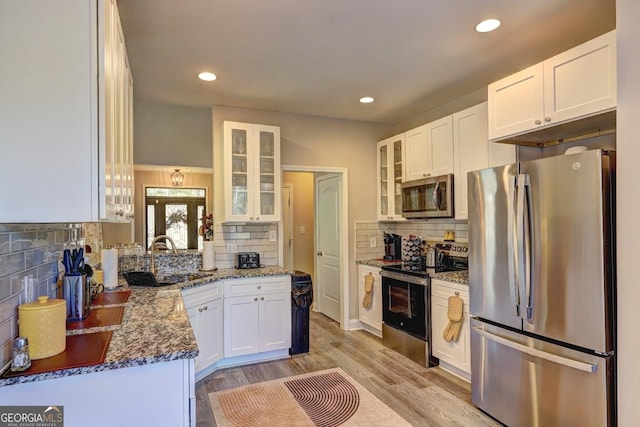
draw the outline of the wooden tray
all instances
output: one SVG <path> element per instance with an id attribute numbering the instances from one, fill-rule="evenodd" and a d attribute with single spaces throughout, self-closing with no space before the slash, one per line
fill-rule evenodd
<path id="1" fill-rule="evenodd" d="M 13 372 L 9 369 L 0 376 L 0 378 L 10 378 L 20 376 L 32 375 L 61 370 L 97 365 L 104 362 L 112 335 L 112 331 L 101 332 L 69 336 L 66 337 L 66 346 L 65 351 L 57 355 L 42 359 L 37 360 L 33 360 L 31 366 L 27 370 L 18 372 Z"/>
<path id="2" fill-rule="evenodd" d="M 113 307 L 96 308 L 92 309 L 88 317 L 79 321 L 67 322 L 66 330 L 86 329 L 94 327 L 101 327 L 121 324 L 122 319 L 125 306 L 115 306 Z"/>
<path id="3" fill-rule="evenodd" d="M 123 304 L 127 302 L 131 292 L 130 290 L 126 290 L 126 291 L 106 292 L 96 295 L 92 298 L 91 305 L 108 305 Z"/>

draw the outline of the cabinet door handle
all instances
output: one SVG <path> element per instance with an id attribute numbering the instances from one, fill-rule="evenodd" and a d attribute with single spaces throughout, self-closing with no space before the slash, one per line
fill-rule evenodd
<path id="1" fill-rule="evenodd" d="M 261 285 L 257 285 L 257 289 L 261 289 Z"/>
<path id="2" fill-rule="evenodd" d="M 256 217 L 256 221 L 257 221 L 261 218 L 258 217 Z"/>
<path id="3" fill-rule="evenodd" d="M 259 299 L 256 297 L 255 296 L 253 300 L 256 301 Z"/>
<path id="4" fill-rule="evenodd" d="M 252 217 L 250 217 L 251 222 L 254 218 Z"/>
<path id="5" fill-rule="evenodd" d="M 541 121 L 539 120 L 535 120 L 535 122 L 533 122 L 537 125 L 540 125 L 541 123 Z"/>
<path id="6" fill-rule="evenodd" d="M 263 295 L 261 298 L 260 296 L 260 300 L 264 300 L 264 299 Z"/>
<path id="7" fill-rule="evenodd" d="M 208 311 L 208 306 L 206 306 L 202 309 L 206 311 L 207 309 Z"/>
<path id="8" fill-rule="evenodd" d="M 545 122 L 551 122 L 551 118 L 549 117 L 545 117 Z"/>
<path id="9" fill-rule="evenodd" d="M 201 308 L 199 308 L 199 312 L 202 312 L 204 310 Z"/>

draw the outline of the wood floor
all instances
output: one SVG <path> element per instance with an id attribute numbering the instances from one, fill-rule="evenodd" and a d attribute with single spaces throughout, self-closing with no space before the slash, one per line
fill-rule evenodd
<path id="1" fill-rule="evenodd" d="M 216 426 L 208 398 L 208 393 L 255 383 L 332 368 L 339 367 L 414 426 L 495 426 L 500 425 L 471 405 L 470 384 L 438 368 L 425 368 L 383 346 L 380 339 L 364 331 L 342 331 L 337 323 L 322 315 L 311 312 L 310 353 L 281 360 L 219 370 L 196 383 L 197 427 Z"/>

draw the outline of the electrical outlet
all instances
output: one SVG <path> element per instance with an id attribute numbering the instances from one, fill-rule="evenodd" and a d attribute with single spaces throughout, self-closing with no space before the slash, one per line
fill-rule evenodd
<path id="1" fill-rule="evenodd" d="M 277 235 L 276 231 L 269 231 L 269 241 L 271 242 L 275 242 L 277 239 Z"/>
<path id="2" fill-rule="evenodd" d="M 235 243 L 226 243 L 227 253 L 237 253 L 237 244 Z"/>
<path id="3" fill-rule="evenodd" d="M 373 238 L 370 238 L 370 248 L 375 248 L 377 245 L 377 239 L 375 237 L 371 237 Z"/>
<path id="4" fill-rule="evenodd" d="M 304 226 L 301 226 L 299 230 L 299 234 L 301 235 L 305 235 L 306 234 L 306 230 Z"/>

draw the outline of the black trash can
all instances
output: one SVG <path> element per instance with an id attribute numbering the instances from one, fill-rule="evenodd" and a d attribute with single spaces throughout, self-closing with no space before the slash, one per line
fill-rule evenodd
<path id="1" fill-rule="evenodd" d="M 296 271 L 291 274 L 292 279 L 291 288 L 291 347 L 288 353 L 291 355 L 309 352 L 309 311 L 313 298 L 312 282 L 310 274 L 300 271 Z"/>

